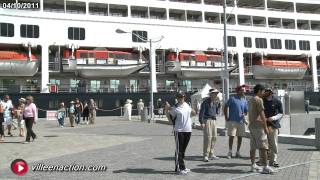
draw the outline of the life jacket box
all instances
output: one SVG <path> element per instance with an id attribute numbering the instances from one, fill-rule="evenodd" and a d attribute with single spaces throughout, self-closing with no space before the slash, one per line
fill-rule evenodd
<path id="1" fill-rule="evenodd" d="M 57 93 L 57 85 L 55 84 L 50 84 L 49 89 L 50 93 Z"/>

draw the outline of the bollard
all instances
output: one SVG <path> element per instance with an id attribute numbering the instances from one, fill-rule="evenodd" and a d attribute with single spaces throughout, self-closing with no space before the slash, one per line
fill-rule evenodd
<path id="1" fill-rule="evenodd" d="M 141 121 L 146 121 L 148 118 L 148 109 L 149 108 L 145 107 L 144 106 L 143 111 L 141 114 Z"/>
<path id="2" fill-rule="evenodd" d="M 315 145 L 318 150 L 320 150 L 320 118 L 315 118 Z"/>

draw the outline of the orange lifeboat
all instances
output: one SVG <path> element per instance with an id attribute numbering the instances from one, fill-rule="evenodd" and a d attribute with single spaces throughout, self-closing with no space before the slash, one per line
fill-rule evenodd
<path id="1" fill-rule="evenodd" d="M 146 63 L 141 61 L 137 58 L 134 58 L 132 53 L 128 52 L 119 51 L 101 50 L 83 50 L 79 49 L 81 50 L 76 50 L 74 57 L 73 58 L 70 50 L 65 50 L 64 53 L 62 62 L 63 66 L 63 71 L 68 72 L 74 72 L 78 74 L 83 77 L 110 77 L 127 76 L 145 67 Z"/>
<path id="2" fill-rule="evenodd" d="M 308 66 L 306 62 L 302 60 L 281 60 L 261 59 L 263 60 L 258 60 L 254 63 L 253 68 L 253 75 L 254 75 L 256 79 L 303 79 L 305 73 L 308 68 Z"/>
<path id="3" fill-rule="evenodd" d="M 33 76 L 37 73 L 38 69 L 38 60 L 36 56 L 32 54 L 29 57 L 28 53 L 11 51 L 0 51 L 0 76 Z"/>
<path id="4" fill-rule="evenodd" d="M 182 76 L 182 77 L 191 78 L 209 78 L 215 76 L 220 76 L 221 74 L 221 70 L 224 66 L 224 63 L 222 61 L 222 56 L 219 54 L 206 54 L 202 53 L 198 54 L 196 53 L 192 53 L 180 52 L 178 58 L 177 57 L 176 53 L 169 53 L 167 57 L 166 67 L 167 67 L 168 72 L 175 73 Z M 229 64 L 230 69 L 231 69 L 233 65 Z"/>

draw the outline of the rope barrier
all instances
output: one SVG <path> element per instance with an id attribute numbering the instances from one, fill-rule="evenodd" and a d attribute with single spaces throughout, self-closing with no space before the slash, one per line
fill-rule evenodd
<path id="1" fill-rule="evenodd" d="M 106 110 L 97 108 L 97 110 L 107 112 L 114 111 L 120 109 L 122 109 L 122 107 L 118 107 L 120 108 L 110 109 L 112 110 Z"/>

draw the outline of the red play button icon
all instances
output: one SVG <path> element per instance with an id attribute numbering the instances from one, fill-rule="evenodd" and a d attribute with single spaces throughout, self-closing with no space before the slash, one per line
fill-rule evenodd
<path id="1" fill-rule="evenodd" d="M 25 161 L 22 159 L 18 159 L 14 160 L 11 164 L 11 169 L 14 174 L 21 176 L 27 173 L 28 169 L 28 165 L 27 165 L 26 161 Z"/>

